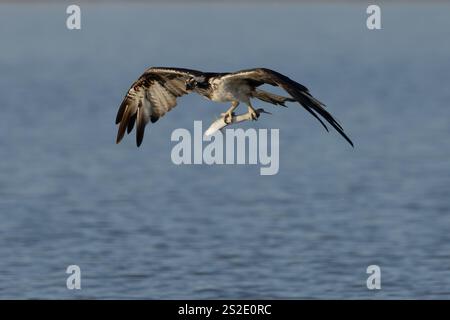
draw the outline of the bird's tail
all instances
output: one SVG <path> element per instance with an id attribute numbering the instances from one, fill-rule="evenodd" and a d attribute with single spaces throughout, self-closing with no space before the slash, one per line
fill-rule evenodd
<path id="1" fill-rule="evenodd" d="M 255 89 L 252 94 L 253 97 L 263 101 L 269 103 L 276 105 L 281 105 L 285 107 L 286 107 L 285 102 L 289 101 L 291 102 L 295 102 L 296 100 L 292 98 L 280 96 L 272 93 L 257 89 Z"/>

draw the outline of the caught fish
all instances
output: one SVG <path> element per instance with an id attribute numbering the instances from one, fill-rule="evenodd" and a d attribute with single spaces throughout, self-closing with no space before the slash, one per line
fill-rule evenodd
<path id="1" fill-rule="evenodd" d="M 225 120 L 224 114 L 222 114 L 222 117 L 214 121 L 209 128 L 205 131 L 204 136 L 208 137 L 215 133 L 215 132 L 224 128 L 229 125 L 245 121 L 252 120 L 250 113 L 244 113 L 246 114 L 234 115 L 234 113 L 232 117 L 230 123 L 226 123 Z M 258 119 L 260 115 L 262 113 L 270 114 L 272 113 L 266 112 L 264 109 L 260 108 L 255 110 L 257 114 Z"/>

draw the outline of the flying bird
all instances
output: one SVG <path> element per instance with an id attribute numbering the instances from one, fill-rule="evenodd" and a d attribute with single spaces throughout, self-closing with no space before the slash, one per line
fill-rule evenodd
<path id="1" fill-rule="evenodd" d="M 151 67 L 146 70 L 131 86 L 121 104 L 117 113 L 116 122 L 119 126 L 116 143 L 120 142 L 126 133 L 130 133 L 136 125 L 136 143 L 139 148 L 143 140 L 145 128 L 149 122 L 154 123 L 177 105 L 177 98 L 192 92 L 196 93 L 215 102 L 230 102 L 231 106 L 223 115 L 226 123 L 230 123 L 236 109 L 241 102 L 247 105 L 248 113 L 253 120 L 258 119 L 258 114 L 252 105 L 251 98 L 255 98 L 272 104 L 286 107 L 285 102 L 297 102 L 322 124 L 324 128 L 329 131 L 323 120 L 327 122 L 353 147 L 353 143 L 345 133 L 342 127 L 325 108 L 324 104 L 312 96 L 307 88 L 284 75 L 275 71 L 265 68 L 248 69 L 230 73 L 223 73 L 203 72 L 195 70 L 181 68 Z M 283 97 L 257 88 L 264 84 L 282 87 L 291 97 Z"/>

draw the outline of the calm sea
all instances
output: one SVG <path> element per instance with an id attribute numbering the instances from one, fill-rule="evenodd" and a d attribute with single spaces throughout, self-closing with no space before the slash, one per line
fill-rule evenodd
<path id="1" fill-rule="evenodd" d="M 450 298 L 450 5 L 382 5 L 382 30 L 370 31 L 366 28 L 366 5 L 192 5 L 82 5 L 82 30 L 66 30 L 66 4 L 28 5 L 0 4 L 0 298 L 133 298 L 146 299 L 169 298 L 384 298 Z M 172 131 L 177 128 L 193 129 L 193 120 L 202 120 L 206 126 L 228 107 L 193 96 L 181 98 L 177 108 L 148 129 L 142 148 L 135 148 L 134 136 L 115 146 L 115 112 L 130 84 L 149 66 L 176 66 L 211 71 L 229 71 L 261 66 L 278 70 L 310 88 L 312 93 L 327 104 L 330 112 L 338 118 L 355 143 L 354 150 L 335 132 L 328 133 L 306 112 L 294 103 L 287 109 L 254 103 L 274 113 L 244 127 L 280 128 L 280 170 L 276 176 L 259 176 L 259 165 L 174 165 L 170 159 Z M 66 289 L 66 267 L 74 264 L 81 267 L 81 290 Z M 380 265 L 382 290 L 367 290 L 367 265 Z"/>

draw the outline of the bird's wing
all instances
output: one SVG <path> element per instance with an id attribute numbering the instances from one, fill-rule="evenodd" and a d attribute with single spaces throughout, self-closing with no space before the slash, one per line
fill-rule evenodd
<path id="1" fill-rule="evenodd" d="M 221 78 L 225 81 L 244 81 L 255 87 L 259 86 L 263 84 L 268 84 L 281 87 L 287 92 L 324 126 L 324 127 L 328 132 L 328 128 L 319 116 L 319 115 L 324 119 L 332 126 L 353 146 L 353 143 L 345 133 L 342 127 L 333 117 L 330 113 L 325 110 L 325 105 L 321 102 L 312 96 L 307 88 L 284 75 L 272 70 L 264 68 L 252 69 L 244 70 L 228 74 Z"/>
<path id="2" fill-rule="evenodd" d="M 119 126 L 116 142 L 119 143 L 122 139 L 126 131 L 130 133 L 136 123 L 136 142 L 138 147 L 142 143 L 145 127 L 149 121 L 155 122 L 166 113 L 176 106 L 178 97 L 190 93 L 186 90 L 185 81 L 191 77 L 204 75 L 201 71 L 178 68 L 149 68 L 131 86 L 121 104 L 117 113 L 116 122 Z"/>

